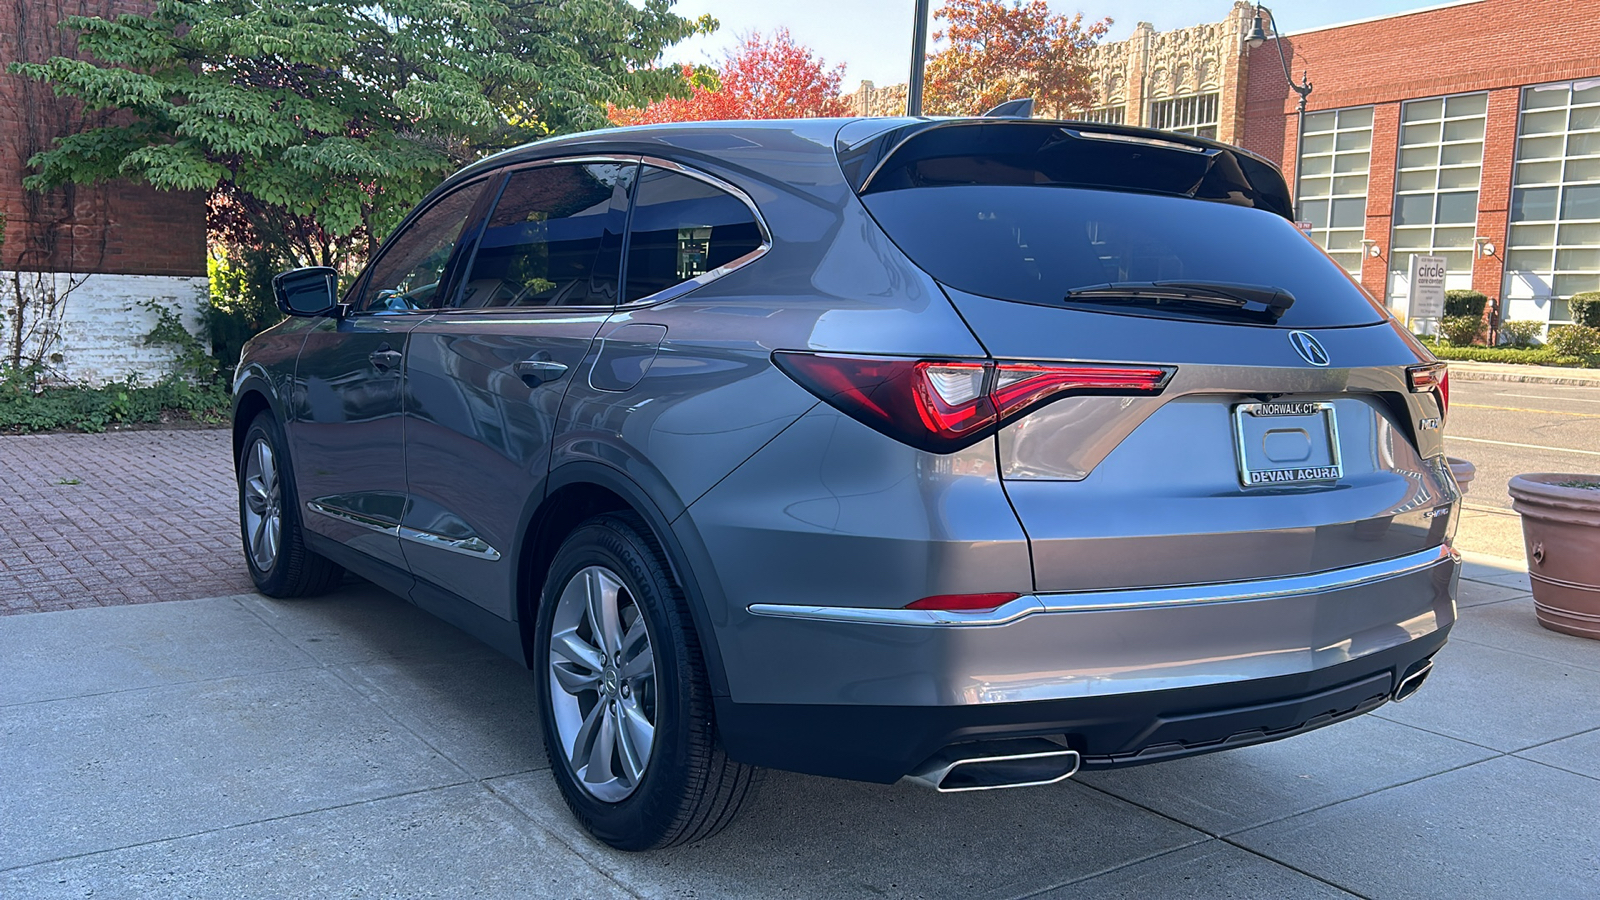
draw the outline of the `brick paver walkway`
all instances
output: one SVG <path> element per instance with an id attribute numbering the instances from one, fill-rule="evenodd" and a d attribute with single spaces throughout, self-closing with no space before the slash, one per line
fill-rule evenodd
<path id="1" fill-rule="evenodd" d="M 221 596 L 253 590 L 240 552 L 229 431 L 218 429 L 194 431 L 145 431 L 87 435 L 0 436 L 0 614 Z"/>

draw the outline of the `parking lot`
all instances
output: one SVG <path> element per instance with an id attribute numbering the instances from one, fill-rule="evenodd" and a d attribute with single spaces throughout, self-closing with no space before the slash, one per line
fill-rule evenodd
<path id="1" fill-rule="evenodd" d="M 8 765 L 0 803 L 0 897 L 1339 897 L 1593 897 L 1600 854 L 1600 645 L 1538 629 L 1518 563 L 1472 554 L 1461 589 L 1461 619 L 1428 684 L 1406 704 L 1278 743 L 1136 769 L 1084 774 L 1055 787 L 943 796 L 908 785 L 864 785 L 773 772 L 730 830 L 700 845 L 641 855 L 618 854 L 589 840 L 571 821 L 546 771 L 529 673 L 395 597 L 353 579 L 321 600 L 275 601 L 250 593 L 236 549 L 225 431 L 0 437 L 0 596 L 9 615 L 0 616 L 0 756 Z M 1491 507 L 1518 455 L 1479 452 L 1492 441 L 1578 447 L 1594 423 L 1584 416 L 1551 417 L 1561 425 L 1494 422 L 1522 386 L 1458 386 L 1451 428 L 1480 464 L 1470 501 Z"/>

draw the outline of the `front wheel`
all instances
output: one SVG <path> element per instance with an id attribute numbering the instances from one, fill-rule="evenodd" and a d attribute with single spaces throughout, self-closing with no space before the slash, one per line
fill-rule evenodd
<path id="1" fill-rule="evenodd" d="M 750 793 L 756 770 L 727 759 L 716 741 L 712 720 L 711 697 L 700 646 L 684 598 L 653 535 L 644 521 L 631 513 L 611 513 L 588 520 L 569 535 L 554 558 L 540 601 L 534 655 L 545 741 L 556 782 L 575 817 L 595 837 L 621 850 L 645 850 L 704 839 L 723 829 Z"/>
<path id="2" fill-rule="evenodd" d="M 283 598 L 316 595 L 337 584 L 344 572 L 338 565 L 308 549 L 304 543 L 292 481 L 282 449 L 284 445 L 280 428 L 269 412 L 262 412 L 253 420 L 245 436 L 237 466 L 240 524 L 245 558 L 256 588 L 269 596 Z"/>

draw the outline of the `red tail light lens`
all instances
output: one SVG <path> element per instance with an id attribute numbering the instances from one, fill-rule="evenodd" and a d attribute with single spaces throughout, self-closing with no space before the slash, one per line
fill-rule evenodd
<path id="1" fill-rule="evenodd" d="M 1021 596 L 1017 593 L 980 593 L 972 594 L 936 595 L 923 598 L 907 605 L 905 609 L 951 611 L 987 611 L 995 609 Z"/>
<path id="2" fill-rule="evenodd" d="M 775 364 L 798 383 L 844 413 L 900 441 L 929 452 L 951 453 L 992 434 L 1001 426 L 1035 408 L 1063 396 L 1087 394 L 1159 394 L 1174 370 L 1169 367 L 1010 363 L 970 360 L 926 360 L 778 351 L 773 354 Z"/>
<path id="3" fill-rule="evenodd" d="M 1447 365 L 1442 362 L 1409 367 L 1407 373 L 1409 389 L 1414 393 L 1435 392 L 1438 397 L 1442 419 L 1447 413 L 1449 402 L 1449 385 Z"/>

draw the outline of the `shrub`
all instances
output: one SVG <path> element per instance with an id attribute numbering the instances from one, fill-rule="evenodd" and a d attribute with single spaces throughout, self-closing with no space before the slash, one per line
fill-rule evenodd
<path id="1" fill-rule="evenodd" d="M 246 251 L 241 253 L 214 254 L 207 259 L 210 291 L 207 315 L 212 355 L 225 376 L 229 376 L 239 360 L 243 345 L 256 334 L 280 321 L 283 317 L 272 298 L 271 279 L 279 268 L 266 253 Z"/>
<path id="2" fill-rule="evenodd" d="M 1546 344 L 1549 348 L 1564 356 L 1586 357 L 1600 353 L 1600 328 L 1583 325 L 1564 325 L 1551 327 Z"/>
<path id="3" fill-rule="evenodd" d="M 1515 320 L 1503 323 L 1500 329 L 1500 339 L 1502 344 L 1511 348 L 1529 348 L 1533 347 L 1545 323 L 1539 320 Z"/>
<path id="4" fill-rule="evenodd" d="M 1445 317 L 1471 317 L 1481 320 L 1488 301 L 1487 296 L 1477 291 L 1456 289 L 1446 291 L 1446 296 L 1444 310 Z"/>
<path id="5" fill-rule="evenodd" d="M 1444 344 L 1430 343 L 1426 345 L 1438 359 L 1450 361 L 1465 361 L 1577 367 L 1585 365 L 1585 359 L 1573 356 L 1565 356 L 1547 347 L 1520 349 L 1505 347 L 1454 347 Z"/>
<path id="6" fill-rule="evenodd" d="M 1470 315 L 1447 315 L 1439 321 L 1439 331 L 1448 342 L 1455 346 L 1466 346 L 1472 344 L 1482 332 L 1482 318 Z"/>
<path id="7" fill-rule="evenodd" d="M 1600 292 L 1584 292 L 1572 296 L 1569 301 L 1569 306 L 1572 320 L 1576 324 L 1600 329 Z"/>
<path id="8" fill-rule="evenodd" d="M 226 385 L 217 381 L 217 363 L 208 355 L 205 344 L 185 328 L 177 311 L 149 300 L 146 305 L 157 315 L 157 324 L 144 338 L 145 344 L 172 346 L 175 356 L 172 372 L 153 384 L 144 384 L 136 377 L 92 387 L 87 385 L 47 386 L 40 366 L 0 367 L 0 434 L 63 430 L 99 432 L 110 426 L 188 420 L 209 424 L 225 423 L 230 405 Z"/>

